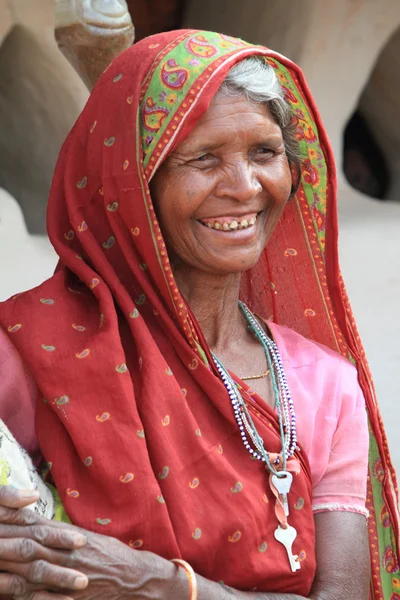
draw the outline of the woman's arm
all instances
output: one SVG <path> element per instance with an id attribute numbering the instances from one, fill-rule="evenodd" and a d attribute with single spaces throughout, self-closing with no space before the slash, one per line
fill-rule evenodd
<path id="1" fill-rule="evenodd" d="M 198 583 L 199 587 L 198 600 L 270 600 L 306 600 L 305 597 L 294 594 L 255 592 L 242 592 L 221 584 L 212 582 L 203 578 L 198 576 Z M 178 600 L 182 600 L 180 596 Z"/>
<path id="2" fill-rule="evenodd" d="M 362 515 L 348 512 L 332 512 L 315 514 L 317 574 L 309 600 L 368 600 L 369 594 L 370 572 L 370 561 L 366 518 Z M 229 587 L 220 585 L 198 577 L 199 591 L 199 600 L 207 600 L 211 599 L 220 600 L 300 600 L 300 596 L 289 594 L 272 594 L 257 592 L 238 592 Z"/>
<path id="3" fill-rule="evenodd" d="M 188 600 L 188 583 L 184 570 L 151 553 L 131 550 L 116 540 L 81 530 L 69 525 L 47 521 L 28 511 L 16 511 L 13 507 L 18 508 L 25 504 L 17 490 L 0 487 L 0 548 L 0 570 L 9 572 L 0 575 L 0 595 L 15 594 L 15 585 L 24 591 L 15 597 L 28 598 L 32 589 L 53 590 L 56 582 L 59 589 L 74 590 L 73 597 L 79 600 L 94 600 L 100 596 L 105 600 L 129 599 L 136 600 Z M 369 560 L 367 533 L 365 517 L 354 513 L 329 512 L 316 515 L 317 555 L 317 575 L 310 600 L 368 600 Z M 296 595 L 238 591 L 198 576 L 199 600 L 305 600 Z M 80 573 L 84 577 L 79 589 L 72 584 Z M 34 600 L 46 600 L 45 592 L 37 591 Z M 87 544 L 82 546 L 82 536 L 87 538 Z M 69 553 L 67 548 L 76 548 Z M 63 548 L 62 552 L 52 548 Z"/>
<path id="4" fill-rule="evenodd" d="M 370 559 L 367 520 L 363 515 L 349 512 L 337 512 L 333 511 L 315 514 L 317 571 L 310 600 L 340 600 L 344 599 L 359 600 L 368 600 L 369 596 L 370 576 Z"/>

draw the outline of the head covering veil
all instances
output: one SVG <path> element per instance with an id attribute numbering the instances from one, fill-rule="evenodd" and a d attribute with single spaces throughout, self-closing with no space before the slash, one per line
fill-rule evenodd
<path id="1" fill-rule="evenodd" d="M 190 132 L 209 105 L 231 66 L 249 55 L 261 55 L 275 69 L 296 118 L 298 136 L 305 159 L 298 193 L 289 203 L 273 236 L 257 265 L 242 276 L 242 298 L 255 313 L 288 327 L 343 354 L 356 364 L 369 415 L 371 440 L 368 497 L 373 599 L 392 599 L 398 576 L 399 529 L 396 481 L 369 371 L 338 267 L 336 177 L 333 156 L 319 115 L 300 69 L 293 62 L 266 48 L 213 32 L 183 30 L 147 37 L 116 59 L 102 76 L 62 148 L 55 172 L 48 208 L 48 233 L 60 259 L 55 275 L 36 289 L 13 297 L 0 307 L 0 320 L 30 370 L 39 389 L 36 426 L 39 443 L 63 503 L 74 524 L 119 538 L 134 548 L 150 550 L 168 558 L 183 556 L 203 575 L 239 588 L 308 594 L 315 570 L 311 508 L 296 512 L 296 529 L 303 534 L 296 549 L 303 561 L 301 571 L 289 576 L 278 570 L 286 555 L 284 549 L 268 553 L 267 534 L 273 541 L 272 499 L 268 496 L 264 470 L 244 453 L 226 390 L 211 367 L 209 350 L 198 325 L 176 285 L 148 186 L 158 166 Z M 269 450 L 278 451 L 280 442 L 272 412 L 259 406 L 255 420 Z M 297 493 L 307 501 L 312 491 L 306 456 L 301 458 L 302 472 L 296 479 Z"/>

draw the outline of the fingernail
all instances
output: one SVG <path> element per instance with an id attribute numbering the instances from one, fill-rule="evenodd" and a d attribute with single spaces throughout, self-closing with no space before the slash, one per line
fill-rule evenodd
<path id="1" fill-rule="evenodd" d="M 74 588 L 77 589 L 81 590 L 86 588 L 88 584 L 88 580 L 87 577 L 83 576 L 80 576 L 76 578 L 74 584 Z"/>
<path id="2" fill-rule="evenodd" d="M 72 542 L 75 546 L 80 547 L 84 546 L 87 542 L 87 538 L 84 535 L 80 534 L 73 534 L 72 537 Z"/>
<path id="3" fill-rule="evenodd" d="M 39 497 L 39 493 L 37 491 L 33 490 L 20 490 L 19 493 L 21 499 L 25 500 L 33 498 L 37 498 Z"/>

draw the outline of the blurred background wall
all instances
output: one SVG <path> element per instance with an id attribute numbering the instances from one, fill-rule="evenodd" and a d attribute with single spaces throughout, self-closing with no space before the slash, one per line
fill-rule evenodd
<path id="1" fill-rule="evenodd" d="M 61 144 L 87 99 L 89 91 L 57 47 L 54 36 L 55 3 L 84 5 L 92 23 L 116 23 L 129 8 L 136 30 L 136 40 L 156 32 L 181 27 L 212 29 L 269 46 L 300 64 L 322 114 L 337 160 L 339 183 L 340 249 L 342 269 L 356 318 L 372 369 L 396 467 L 400 470 L 400 447 L 396 435 L 400 427 L 400 412 L 396 410 L 400 391 L 400 319 L 398 315 L 400 300 L 400 10 L 398 0 L 340 0 L 325 2 L 317 0 L 151 0 L 25 0 L 0 0 L 0 300 L 37 284 L 52 274 L 56 259 L 45 235 L 45 209 L 53 170 Z"/>

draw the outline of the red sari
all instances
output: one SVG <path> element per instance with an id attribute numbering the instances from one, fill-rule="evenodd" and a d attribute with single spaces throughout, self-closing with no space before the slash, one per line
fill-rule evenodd
<path id="1" fill-rule="evenodd" d="M 40 446 L 66 510 L 74 525 L 119 538 L 133 548 L 149 550 L 167 558 L 181 557 L 190 562 L 199 574 L 237 588 L 308 595 L 315 573 L 314 541 L 310 474 L 306 456 L 298 452 L 301 469 L 292 486 L 293 497 L 305 500 L 303 510 L 291 511 L 290 522 L 299 532 L 292 551 L 302 556 L 302 570 L 291 574 L 285 549 L 272 536 L 277 524 L 267 473 L 261 464 L 251 459 L 243 447 L 226 390 L 215 372 L 203 334 L 176 286 L 147 185 L 160 163 L 190 132 L 211 101 L 230 67 L 248 55 L 263 54 L 276 70 L 298 119 L 298 137 L 308 154 L 298 195 L 287 207 L 281 223 L 256 267 L 243 276 L 243 298 L 253 311 L 327 345 L 357 361 L 380 459 L 386 472 L 382 493 L 391 521 L 396 554 L 398 530 L 393 473 L 385 447 L 385 439 L 374 402 L 372 386 L 338 269 L 335 171 L 332 154 L 315 107 L 300 70 L 288 60 L 260 46 L 211 32 L 177 31 L 146 38 L 115 60 L 99 81 L 61 150 L 51 191 L 48 212 L 48 234 L 61 260 L 54 276 L 39 287 L 10 299 L 0 307 L 0 320 L 30 370 L 41 393 L 35 424 Z M 270 453 L 281 450 L 275 413 L 258 398 L 250 405 L 256 425 Z"/>

